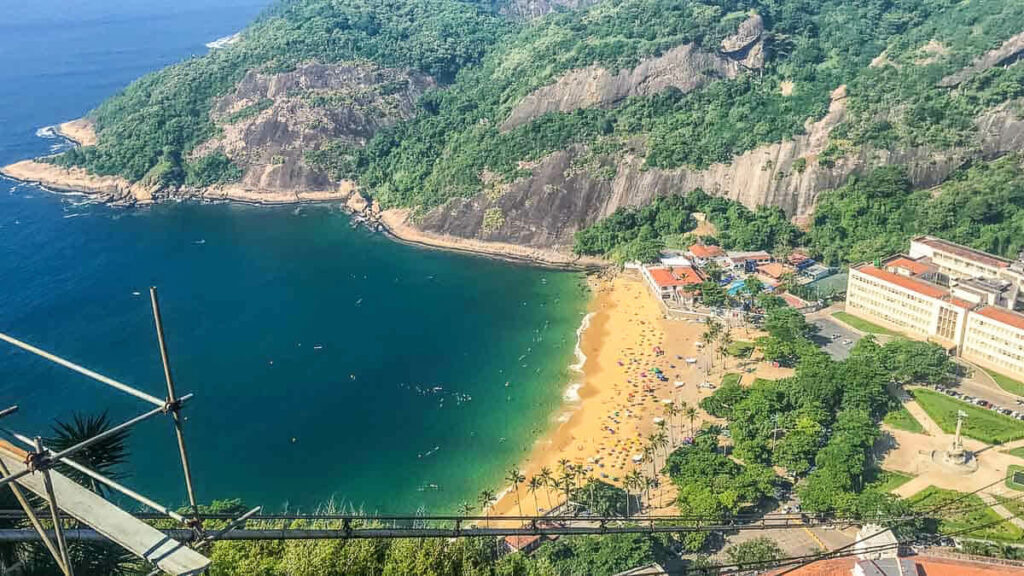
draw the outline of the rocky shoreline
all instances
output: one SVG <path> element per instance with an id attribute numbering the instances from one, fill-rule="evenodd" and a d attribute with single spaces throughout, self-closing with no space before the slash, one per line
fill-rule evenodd
<path id="1" fill-rule="evenodd" d="M 410 245 L 461 252 L 538 266 L 575 270 L 593 270 L 607 267 L 609 262 L 596 258 L 576 256 L 570 253 L 431 233 L 416 226 L 408 209 L 383 210 L 375 200 L 368 200 L 358 191 L 355 182 L 343 181 L 336 190 L 285 192 L 247 189 L 239 185 L 220 186 L 201 189 L 181 188 L 170 191 L 129 181 L 119 176 L 96 176 L 81 168 L 66 168 L 35 159 L 22 161 L 0 168 L 0 174 L 12 179 L 37 185 L 56 193 L 84 194 L 101 203 L 123 207 L 145 205 L 168 200 L 188 200 L 204 202 L 236 202 L 257 205 L 280 205 L 340 202 L 342 208 L 352 216 L 354 221 L 386 234 L 393 239 Z M 59 124 L 55 130 L 60 136 L 79 146 L 95 145 L 96 135 L 92 123 L 85 118 Z"/>

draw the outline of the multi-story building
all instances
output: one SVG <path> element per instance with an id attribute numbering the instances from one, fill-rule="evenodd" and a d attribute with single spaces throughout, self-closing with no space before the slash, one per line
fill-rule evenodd
<path id="1" fill-rule="evenodd" d="M 1003 309 L 990 306 L 984 306 L 970 314 L 961 351 L 964 357 L 988 368 L 1017 377 L 1024 373 L 1024 315 Z"/>
<path id="2" fill-rule="evenodd" d="M 948 290 L 919 278 L 899 272 L 900 268 L 890 265 L 880 268 L 869 264 L 850 269 L 847 297 L 847 311 L 853 315 L 869 317 L 904 333 L 924 339 L 930 339 L 949 348 L 955 348 L 959 342 L 970 303 L 951 297 Z"/>
<path id="3" fill-rule="evenodd" d="M 1016 310 L 1023 304 L 1021 294 L 1024 289 L 1024 260 L 1014 262 L 931 237 L 913 239 L 910 253 L 879 262 L 851 267 L 847 295 L 847 311 L 913 337 L 934 341 L 966 359 L 993 370 L 1011 375 L 1024 374 L 1024 315 Z"/>

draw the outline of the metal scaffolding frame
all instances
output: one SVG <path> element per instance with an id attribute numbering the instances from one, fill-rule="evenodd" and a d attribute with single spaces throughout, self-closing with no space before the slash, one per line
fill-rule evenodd
<path id="1" fill-rule="evenodd" d="M 162 543 L 158 557 L 139 549 L 138 542 L 117 541 L 116 530 L 109 530 L 111 521 L 124 523 L 128 518 L 146 528 L 150 527 L 108 503 L 107 511 L 116 510 L 119 514 L 102 517 L 101 511 L 64 510 L 58 497 L 75 499 L 79 487 L 52 469 L 58 463 L 71 468 L 97 482 L 182 525 L 178 532 L 196 548 L 226 536 L 261 509 L 255 508 L 223 529 L 211 534 L 205 533 L 199 513 L 180 411 L 194 395 L 177 393 L 172 373 L 156 287 L 150 287 L 150 299 L 166 387 L 166 397 L 160 398 L 4 333 L 0 333 L 1 341 L 115 389 L 152 405 L 151 409 L 65 449 L 56 452 L 44 446 L 40 437 L 30 437 L 5 428 L 0 430 L 28 449 L 23 450 L 6 443 L 0 443 L 0 488 L 9 485 L 32 527 L 32 540 L 41 540 L 65 576 L 75 576 L 67 544 L 69 532 L 77 534 L 80 530 L 65 528 L 64 521 L 70 516 L 88 525 L 107 523 L 108 530 L 92 530 L 96 537 L 115 542 L 158 566 L 157 570 L 177 574 L 198 574 L 203 572 L 210 561 L 179 543 L 169 546 Z M 187 517 L 73 460 L 72 456 L 93 445 L 158 415 L 168 415 L 172 420 L 190 513 Z M 52 527 L 46 530 L 23 491 L 24 487 L 46 501 Z M 0 419 L 16 413 L 18 406 L 0 410 Z M 58 479 L 62 489 L 53 488 Z M 165 540 L 166 535 L 151 529 Z"/>

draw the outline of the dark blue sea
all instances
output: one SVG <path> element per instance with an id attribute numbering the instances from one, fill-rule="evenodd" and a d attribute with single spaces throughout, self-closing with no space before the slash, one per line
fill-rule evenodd
<path id="1" fill-rule="evenodd" d="M 250 505 L 308 510 L 331 499 L 379 512 L 446 511 L 485 488 L 498 488 L 506 466 L 521 459 L 560 408 L 586 296 L 581 276 L 403 245 L 352 224 L 336 206 L 260 207 L 185 203 L 133 209 L 108 208 L 8 180 L 0 180 L 0 330 L 162 397 L 164 384 L 146 288 L 159 286 L 172 365 L 180 392 L 194 392 L 185 423 L 200 501 L 239 497 Z M 138 76 L 206 50 L 204 44 L 239 30 L 268 4 L 261 0 L 37 0 L 6 3 L 0 21 L 0 164 L 51 153 L 66 145 L 42 129 L 83 115 Z M 107 411 L 117 421 L 147 409 L 144 403 L 0 343 L 0 407 L 17 403 L 22 410 L 0 424 L 29 435 L 48 435 L 54 420 Z M 170 423 L 164 417 L 141 424 L 132 434 L 126 484 L 173 506 L 186 501 Z"/>

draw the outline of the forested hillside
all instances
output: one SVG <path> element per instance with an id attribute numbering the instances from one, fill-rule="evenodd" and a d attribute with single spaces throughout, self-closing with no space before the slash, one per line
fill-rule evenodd
<path id="1" fill-rule="evenodd" d="M 267 146 L 265 139 L 222 146 L 227 125 L 238 117 L 281 117 L 289 112 L 270 98 L 257 99 L 226 115 L 213 112 L 248 73 L 268 79 L 310 63 L 372 67 L 391 80 L 381 94 L 404 89 L 403 73 L 426 76 L 406 96 L 419 98 L 410 114 L 382 115 L 371 131 L 307 126 L 296 161 L 334 187 L 348 181 L 386 208 L 412 208 L 411 223 L 429 232 L 569 251 L 575 234 L 617 210 L 697 189 L 744 203 L 750 209 L 767 204 L 814 223 L 806 239 L 831 263 L 869 256 L 913 230 L 944 231 L 1002 253 L 1017 251 L 1012 203 L 1020 181 L 989 197 L 989 208 L 971 207 L 971 223 L 942 221 L 942 215 L 963 200 L 903 201 L 955 174 L 956 180 L 1005 179 L 1014 162 L 986 163 L 1024 149 L 1024 64 L 1024 4 L 1017 2 L 956 2 L 952 0 L 610 0 L 595 2 L 412 0 L 282 0 L 244 31 L 238 43 L 144 77 L 91 113 L 98 129 L 99 145 L 65 153 L 56 163 L 163 185 L 169 197 L 181 188 L 211 186 L 238 180 L 254 162 L 281 163 L 280 156 L 246 157 L 244 146 Z M 854 207 L 856 196 L 899 206 L 905 220 L 897 224 L 890 213 L 860 227 L 848 221 L 876 209 Z M 357 106 L 345 91 L 304 99 L 305 106 L 339 109 Z M 608 254 L 614 246 L 594 247 L 584 234 L 579 253 Z M 247 178 L 258 194 L 259 178 Z"/>

